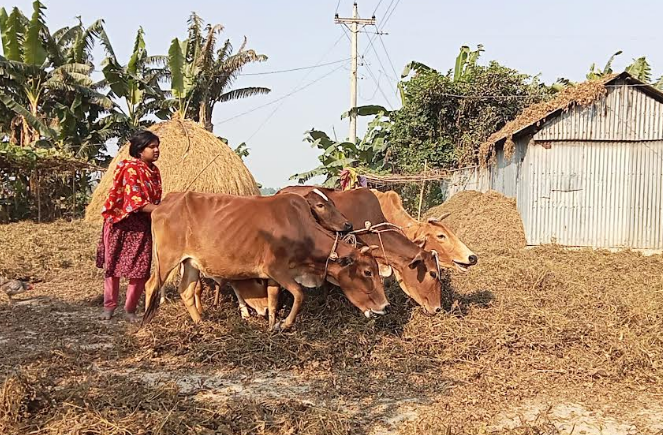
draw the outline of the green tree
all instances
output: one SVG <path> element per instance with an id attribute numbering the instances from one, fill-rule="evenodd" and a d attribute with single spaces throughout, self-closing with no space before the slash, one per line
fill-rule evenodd
<path id="1" fill-rule="evenodd" d="M 443 74 L 418 62 L 413 75 L 410 74 L 413 63 L 409 64 L 403 74 L 407 79 L 400 83 L 404 107 L 392 113 L 392 125 L 389 148 L 391 155 L 390 160 L 399 173 L 416 173 L 422 171 L 425 163 L 431 168 L 451 168 L 475 164 L 478 145 L 492 133 L 500 128 L 526 107 L 549 97 L 552 92 L 550 88 L 540 83 L 538 79 L 493 62 L 484 67 L 476 63 L 482 49 L 481 45 L 475 52 L 469 52 L 466 46 L 462 48 L 453 69 Z"/>
<path id="2" fill-rule="evenodd" d="M 0 101 L 4 107 L 0 128 L 10 142 L 23 146 L 31 145 L 50 146 L 69 151 L 87 158 L 95 156 L 112 133 L 98 122 L 100 115 L 115 106 L 108 97 L 97 91 L 98 87 L 91 78 L 93 68 L 90 55 L 93 39 L 101 35 L 98 22 L 91 28 L 86 28 L 81 25 L 71 28 L 60 29 L 52 37 L 45 23 L 43 12 L 45 8 L 40 1 L 34 1 L 32 18 L 27 19 L 18 8 L 14 8 L 9 16 L 4 8 L 0 9 L 0 28 L 4 55 L 0 57 Z"/>

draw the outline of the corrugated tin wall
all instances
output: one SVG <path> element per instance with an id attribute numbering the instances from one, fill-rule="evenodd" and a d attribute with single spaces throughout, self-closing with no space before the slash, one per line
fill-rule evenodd
<path id="1" fill-rule="evenodd" d="M 620 86 L 618 87 L 608 87 L 607 95 L 589 107 L 576 107 L 548 121 L 541 130 L 534 135 L 534 140 L 607 140 L 624 141 L 657 140 L 663 139 L 663 105 L 659 102 L 638 89 L 638 87 Z"/>
<path id="2" fill-rule="evenodd" d="M 513 159 L 505 159 L 503 149 L 497 149 L 497 164 L 486 170 L 471 169 L 456 172 L 447 187 L 450 195 L 462 190 L 496 190 L 516 199 L 530 245 L 556 243 L 569 246 L 619 247 L 663 249 L 663 106 L 636 88 L 628 87 L 610 88 L 605 99 L 586 109 L 574 109 L 550 121 L 534 137 L 534 144 L 529 145 L 531 137 L 525 136 L 517 139 Z"/>
<path id="3" fill-rule="evenodd" d="M 621 247 L 663 249 L 663 235 L 661 229 L 663 210 L 662 194 L 663 188 L 663 141 L 649 142 L 645 144 L 637 142 L 565 142 L 550 142 L 550 150 L 538 145 L 530 146 L 522 168 L 523 175 L 517 200 L 529 244 L 557 243 L 570 246 Z"/>

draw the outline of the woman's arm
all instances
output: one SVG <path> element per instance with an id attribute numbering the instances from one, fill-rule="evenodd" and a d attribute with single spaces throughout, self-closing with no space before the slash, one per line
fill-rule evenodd
<path id="1" fill-rule="evenodd" d="M 149 203 L 148 203 L 138 210 L 140 212 L 151 214 L 152 211 L 156 209 L 157 205 L 156 205 Z"/>

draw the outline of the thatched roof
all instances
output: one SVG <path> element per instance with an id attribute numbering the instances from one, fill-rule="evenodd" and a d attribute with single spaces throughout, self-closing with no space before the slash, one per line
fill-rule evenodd
<path id="1" fill-rule="evenodd" d="M 255 180 L 238 155 L 225 143 L 193 121 L 174 119 L 169 121 L 156 124 L 149 129 L 161 139 L 160 157 L 157 163 L 161 173 L 163 184 L 163 195 L 173 191 L 191 191 L 245 195 L 258 195 L 259 191 Z M 86 221 L 101 221 L 100 212 L 112 182 L 112 178 L 118 161 L 129 157 L 128 144 L 125 144 L 110 164 L 108 170 L 95 190 L 91 201 L 86 210 Z"/>
<path id="2" fill-rule="evenodd" d="M 482 165 L 487 163 L 496 145 L 503 141 L 511 144 L 514 138 L 530 130 L 539 128 L 546 122 L 559 114 L 577 106 L 584 107 L 590 105 L 607 94 L 607 86 L 619 80 L 625 81 L 629 84 L 636 84 L 643 85 L 640 89 L 658 99 L 663 101 L 663 94 L 654 88 L 634 78 L 626 72 L 619 74 L 613 74 L 601 79 L 588 81 L 572 86 L 567 87 L 551 100 L 529 106 L 513 120 L 509 122 L 501 129 L 490 136 L 479 148 L 479 158 Z"/>

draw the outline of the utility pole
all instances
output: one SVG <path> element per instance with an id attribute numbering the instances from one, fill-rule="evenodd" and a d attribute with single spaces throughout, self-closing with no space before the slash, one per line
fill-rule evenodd
<path id="1" fill-rule="evenodd" d="M 349 139 L 351 143 L 356 143 L 356 127 L 357 87 L 357 68 L 358 46 L 358 32 L 359 26 L 374 25 L 376 21 L 374 16 L 370 19 L 365 19 L 359 18 L 357 5 L 356 1 L 353 6 L 353 14 L 352 18 L 339 18 L 338 14 L 335 15 L 335 23 L 338 24 L 348 25 L 351 33 L 351 66 L 350 101 L 350 122 Z"/>

